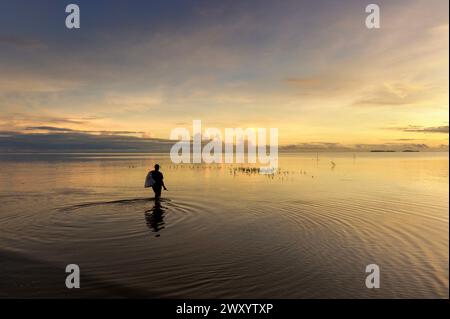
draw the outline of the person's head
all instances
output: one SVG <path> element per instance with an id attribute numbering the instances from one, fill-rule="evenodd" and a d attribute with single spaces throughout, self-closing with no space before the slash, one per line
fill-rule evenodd
<path id="1" fill-rule="evenodd" d="M 155 164 L 154 167 L 155 170 L 158 171 L 159 171 L 160 165 L 159 164 Z"/>

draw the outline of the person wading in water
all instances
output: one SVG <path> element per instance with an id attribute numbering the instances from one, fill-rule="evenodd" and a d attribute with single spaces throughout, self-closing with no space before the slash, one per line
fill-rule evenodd
<path id="1" fill-rule="evenodd" d="M 163 178 L 163 174 L 159 171 L 160 167 L 159 164 L 155 164 L 154 169 L 155 170 L 150 171 L 147 175 L 145 183 L 145 187 L 152 187 L 153 190 L 155 194 L 155 198 L 158 199 L 162 196 L 161 195 L 162 188 L 167 191 L 167 189 L 164 183 Z"/>

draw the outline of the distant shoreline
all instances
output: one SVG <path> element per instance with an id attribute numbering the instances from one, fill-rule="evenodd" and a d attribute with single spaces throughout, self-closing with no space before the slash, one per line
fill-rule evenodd
<path id="1" fill-rule="evenodd" d="M 369 152 L 422 152 L 418 150 L 399 150 L 401 151 L 393 150 L 372 150 Z"/>
<path id="2" fill-rule="evenodd" d="M 158 155 L 170 155 L 170 152 L 146 152 L 141 150 L 129 151 L 117 150 L 119 151 L 84 151 L 78 150 L 76 151 L 1 151 L 0 156 L 5 155 L 83 155 L 87 154 L 92 155 L 102 155 L 125 154 L 139 154 L 143 155 L 147 154 Z M 320 153 L 318 154 L 329 153 L 449 153 L 449 150 L 425 150 L 421 151 L 417 150 L 297 150 L 279 150 L 279 154 L 313 154 Z"/>

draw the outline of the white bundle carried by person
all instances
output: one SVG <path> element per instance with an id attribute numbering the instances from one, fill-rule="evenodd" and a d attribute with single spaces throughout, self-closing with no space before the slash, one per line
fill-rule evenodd
<path id="1" fill-rule="evenodd" d="M 154 179 L 152 177 L 151 171 L 150 173 L 149 171 L 146 177 L 144 187 L 146 188 L 151 187 L 156 183 Z"/>

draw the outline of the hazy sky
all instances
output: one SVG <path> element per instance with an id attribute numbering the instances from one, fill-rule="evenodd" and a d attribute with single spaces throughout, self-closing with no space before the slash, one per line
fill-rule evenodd
<path id="1" fill-rule="evenodd" d="M 168 139 L 171 130 L 178 126 L 191 127 L 193 119 L 201 119 L 205 127 L 278 127 L 280 144 L 323 142 L 347 144 L 423 143 L 431 146 L 448 145 L 449 86 L 449 0 L 345 1 L 187 1 L 34 1 L 0 0 L 0 133 L 6 139 L 8 132 L 63 134 L 67 133 L 132 135 Z M 381 8 L 381 29 L 371 31 L 365 27 L 365 5 L 375 1 Z M 65 4 L 78 3 L 81 10 L 81 30 L 65 29 Z"/>

